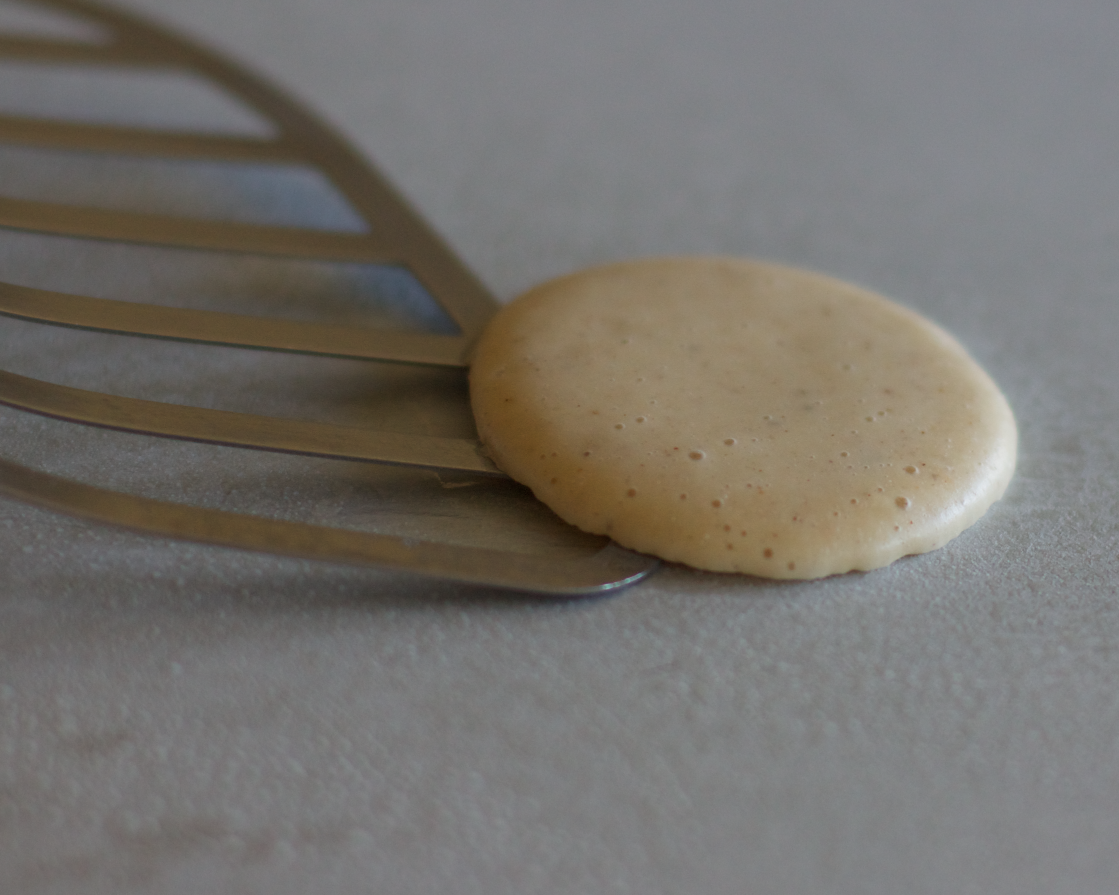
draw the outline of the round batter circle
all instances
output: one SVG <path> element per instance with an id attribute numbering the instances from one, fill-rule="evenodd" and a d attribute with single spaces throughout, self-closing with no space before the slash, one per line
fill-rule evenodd
<path id="1" fill-rule="evenodd" d="M 704 569 L 781 578 L 810 578 L 881 567 L 902 556 L 937 549 L 977 520 L 1006 489 L 1016 464 L 1017 432 L 1012 412 L 997 386 L 948 333 L 913 312 L 859 287 L 813 273 L 735 258 L 652 258 L 590 269 L 540 285 L 501 310 L 476 346 L 470 374 L 471 399 L 480 437 L 496 463 L 568 522 L 634 549 Z"/>

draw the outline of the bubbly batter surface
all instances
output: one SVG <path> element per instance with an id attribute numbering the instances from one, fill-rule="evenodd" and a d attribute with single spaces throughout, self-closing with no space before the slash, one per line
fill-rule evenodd
<path id="1" fill-rule="evenodd" d="M 1006 489 L 1015 467 L 1017 434 L 1012 412 L 997 386 L 950 335 L 913 312 L 855 286 L 808 272 L 731 258 L 661 258 L 592 269 L 543 284 L 500 311 L 477 345 L 471 372 L 471 398 L 480 436 L 496 463 L 570 523 L 633 549 L 705 569 L 781 578 L 810 578 L 881 567 L 904 555 L 937 549 L 977 520 Z"/>

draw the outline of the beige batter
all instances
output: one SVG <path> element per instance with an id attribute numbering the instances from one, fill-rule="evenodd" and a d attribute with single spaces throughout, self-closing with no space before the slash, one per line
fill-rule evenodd
<path id="1" fill-rule="evenodd" d="M 585 530 L 608 535 L 624 546 L 705 569 L 783 578 L 810 578 L 885 565 L 904 555 L 937 549 L 977 520 L 1005 490 L 1015 469 L 1017 433 L 1012 411 L 996 385 L 951 336 L 909 310 L 844 282 L 793 269 L 729 258 L 666 258 L 630 262 L 585 271 L 538 286 L 500 312 L 478 343 L 471 371 L 471 397 L 480 436 L 496 463 L 567 521 Z"/>

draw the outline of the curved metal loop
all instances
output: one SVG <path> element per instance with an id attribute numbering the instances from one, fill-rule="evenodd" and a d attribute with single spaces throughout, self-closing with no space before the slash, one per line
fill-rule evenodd
<path id="1" fill-rule="evenodd" d="M 303 524 L 165 502 L 106 490 L 36 471 L 0 459 L 0 493 L 46 508 L 142 532 L 208 544 L 304 558 L 379 567 L 479 584 L 563 596 L 589 595 L 619 589 L 646 577 L 658 564 L 655 559 L 620 548 L 605 538 L 596 539 L 597 547 L 580 557 L 552 557 L 454 545 Z"/>

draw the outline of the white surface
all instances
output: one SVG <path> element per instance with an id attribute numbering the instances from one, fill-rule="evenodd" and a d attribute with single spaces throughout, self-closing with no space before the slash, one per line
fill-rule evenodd
<path id="1" fill-rule="evenodd" d="M 318 108 L 379 164 L 503 299 L 553 274 L 626 256 L 697 251 L 756 255 L 845 277 L 909 304 L 955 333 L 1007 392 L 1022 429 L 1020 470 L 1005 499 L 975 528 L 941 551 L 868 574 L 786 586 L 670 568 L 614 599 L 557 604 L 389 575 L 154 541 L 0 503 L 0 887 L 9 892 L 478 892 L 1105 893 L 1119 888 L 1119 472 L 1119 251 L 1119 63 L 1115 4 L 810 2 L 427 0 L 410 4 L 348 0 L 133 0 L 128 6 L 158 15 L 240 58 Z M 109 481 L 137 476 L 155 493 L 179 498 L 192 486 L 223 502 L 227 457 L 181 450 L 189 480 L 165 482 L 155 452 L 113 465 L 124 436 L 98 434 L 75 456 L 68 428 L 2 411 L 3 455 Z M 4 367 L 136 389 L 133 361 L 59 340 L 44 358 L 27 325 L 3 322 Z M 328 505 L 276 460 L 274 504 L 321 515 Z M 242 370 L 232 355 L 180 399 L 205 403 Z M 0 235 L 0 261 L 43 272 L 29 237 Z M 144 354 L 169 386 L 186 354 Z M 291 211 L 260 182 L 249 190 L 263 214 Z"/>

